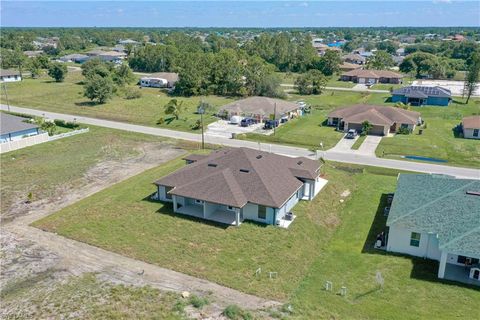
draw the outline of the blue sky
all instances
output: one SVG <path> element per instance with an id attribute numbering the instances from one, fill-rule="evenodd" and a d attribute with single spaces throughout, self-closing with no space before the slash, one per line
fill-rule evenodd
<path id="1" fill-rule="evenodd" d="M 299 1 L 132 1 L 9 1 L 1 0 L 1 26 L 32 27 L 201 27 L 314 27 L 409 26 L 480 26 L 480 1 L 434 0 L 430 1 Z"/>

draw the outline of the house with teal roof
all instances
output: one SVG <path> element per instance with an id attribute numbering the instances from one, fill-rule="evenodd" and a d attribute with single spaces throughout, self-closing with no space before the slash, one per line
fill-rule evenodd
<path id="1" fill-rule="evenodd" d="M 416 174 L 399 174 L 397 188 L 392 202 L 387 221 L 388 231 L 386 250 L 435 260 L 439 261 L 438 277 L 480 286 L 480 180 L 470 179 L 457 179 L 453 177 L 442 175 Z"/>

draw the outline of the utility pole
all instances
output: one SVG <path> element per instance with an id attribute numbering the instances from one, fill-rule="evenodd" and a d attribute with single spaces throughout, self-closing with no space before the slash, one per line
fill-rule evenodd
<path id="1" fill-rule="evenodd" d="M 275 137 L 276 131 L 276 101 L 274 104 L 274 109 L 273 124 L 274 130 L 273 134 Z"/>
<path id="2" fill-rule="evenodd" d="M 10 113 L 10 107 L 8 97 L 6 86 L 6 84 L 7 83 L 3 82 L 3 86 L 5 94 L 7 105 L 8 110 Z"/>
<path id="3" fill-rule="evenodd" d="M 202 149 L 205 149 L 204 134 L 204 129 L 203 114 L 203 108 L 202 111 L 200 115 L 201 115 L 201 123 L 202 139 Z"/>

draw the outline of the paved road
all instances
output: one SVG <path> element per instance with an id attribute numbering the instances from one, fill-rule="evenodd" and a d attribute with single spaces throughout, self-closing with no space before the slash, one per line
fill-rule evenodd
<path id="1" fill-rule="evenodd" d="M 340 152 L 333 150 L 319 151 L 317 154 L 327 160 L 364 165 L 375 166 L 394 169 L 427 173 L 432 173 L 445 174 L 463 178 L 467 178 L 480 179 L 480 169 L 475 169 L 433 164 L 380 158 L 377 158 L 369 155 L 353 154 L 349 152 Z M 178 139 L 200 142 L 202 138 L 200 134 L 191 133 L 131 124 L 126 123 L 79 116 L 56 113 L 32 109 L 10 106 L 11 111 L 46 117 L 54 119 L 61 119 L 67 121 L 73 121 L 74 119 L 78 122 L 93 125 L 159 136 Z M 293 156 L 303 156 L 313 158 L 317 157 L 315 153 L 305 148 L 294 147 L 272 144 L 259 143 L 250 141 L 229 139 L 221 137 L 206 136 L 206 143 L 216 144 L 234 147 L 240 147 L 259 148 L 262 150 L 284 155 Z M 0 105 L 1 110 L 7 110 L 7 105 Z"/>

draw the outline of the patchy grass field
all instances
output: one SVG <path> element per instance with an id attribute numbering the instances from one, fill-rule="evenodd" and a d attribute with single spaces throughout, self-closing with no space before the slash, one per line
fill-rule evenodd
<path id="1" fill-rule="evenodd" d="M 355 84 L 351 82 L 340 81 L 338 76 L 340 75 L 336 74 L 328 78 L 328 81 L 326 86 L 331 87 L 352 88 L 356 85 Z M 294 84 L 296 79 L 300 74 L 301 73 L 293 73 L 277 72 L 281 79 L 283 84 Z"/>
<path id="2" fill-rule="evenodd" d="M 42 285 L 41 279 L 30 279 L 31 283 L 9 288 L 3 288 L 1 293 L 2 303 L 2 314 L 7 319 L 65 319 L 69 318 L 94 319 L 183 319 L 187 318 L 182 309 L 177 307 L 182 303 L 182 298 L 175 294 L 164 292 L 148 287 L 139 288 L 121 285 L 115 285 L 97 280 L 94 274 L 87 274 L 77 278 L 73 277 L 64 282 L 58 282 L 51 286 Z"/>
<path id="3" fill-rule="evenodd" d="M 398 158 L 404 155 L 412 155 L 429 157 L 447 160 L 447 165 L 452 165 L 478 168 L 480 165 L 480 141 L 471 139 L 462 139 L 454 129 L 460 124 L 463 117 L 475 114 L 480 114 L 480 100 L 471 100 L 467 106 L 462 102 L 454 101 L 449 107 L 437 107 L 433 106 L 425 107 L 416 107 L 412 109 L 421 113 L 427 127 L 423 129 L 422 135 L 418 135 L 420 128 L 417 127 L 414 133 L 407 135 L 397 135 L 392 138 L 383 138 L 380 144 L 376 151 L 377 156 L 382 156 L 390 158 Z"/>
<path id="4" fill-rule="evenodd" d="M 294 209 L 297 218 L 288 230 L 245 222 L 239 227 L 226 227 L 172 213 L 171 206 L 145 200 L 154 190 L 152 181 L 184 165 L 181 160 L 176 160 L 127 180 L 34 223 L 37 227 L 132 257 L 212 281 L 253 294 L 293 302 L 295 318 L 378 318 L 379 314 L 395 319 L 416 318 L 419 314 L 427 318 L 442 315 L 448 318 L 454 315 L 476 313 L 476 302 L 480 297 L 480 292 L 469 288 L 440 283 L 435 280 L 436 263 L 422 260 L 416 261 L 406 257 L 386 255 L 369 250 L 384 221 L 378 219 L 378 212 L 383 212 L 382 194 L 394 191 L 398 171 L 341 164 L 328 164 L 324 167 L 326 178 L 331 181 L 313 202 L 301 202 Z M 322 290 L 325 280 L 333 280 L 336 291 L 341 284 L 348 287 L 348 298 L 343 298 Z M 377 270 L 381 271 L 385 279 L 385 289 L 377 292 L 374 278 Z M 269 271 L 278 271 L 278 278 L 271 280 L 264 274 Z M 255 277 L 255 270 L 260 267 L 265 272 L 259 277 Z M 409 305 L 409 312 L 405 313 L 405 305 Z"/>
<path id="5" fill-rule="evenodd" d="M 77 187 L 85 182 L 85 175 L 89 169 L 102 162 L 117 162 L 127 158 L 139 155 L 146 144 L 160 143 L 166 140 L 158 137 L 122 131 L 90 126 L 89 132 L 13 151 L 1 155 L 1 210 L 3 215 L 9 212 L 12 205 L 18 202 L 26 201 L 28 193 L 32 193 L 34 201 L 57 197 L 69 188 Z"/>
<path id="6" fill-rule="evenodd" d="M 36 108 L 43 110 L 62 113 L 87 116 L 150 126 L 158 126 L 176 130 L 189 131 L 200 115 L 195 114 L 196 108 L 201 100 L 209 102 L 216 108 L 231 101 L 230 99 L 214 96 L 185 98 L 181 97 L 177 98 L 183 102 L 186 109 L 181 115 L 179 120 L 167 121 L 161 125 L 157 125 L 158 118 L 170 119 L 172 115 L 165 115 L 163 106 L 173 99 L 160 89 L 150 88 L 141 88 L 142 98 L 129 100 L 125 99 L 121 91 L 105 104 L 99 105 L 92 104 L 83 94 L 83 77 L 79 71 L 72 71 L 67 74 L 65 82 L 61 83 L 56 83 L 46 76 L 36 79 L 25 79 L 24 81 L 8 84 L 8 96 L 10 104 L 17 106 Z M 204 117 L 205 124 L 213 122 L 216 118 L 209 114 Z M 4 94 L 2 90 L 2 99 L 4 99 Z M 136 87 L 134 84 L 129 87 Z"/>

